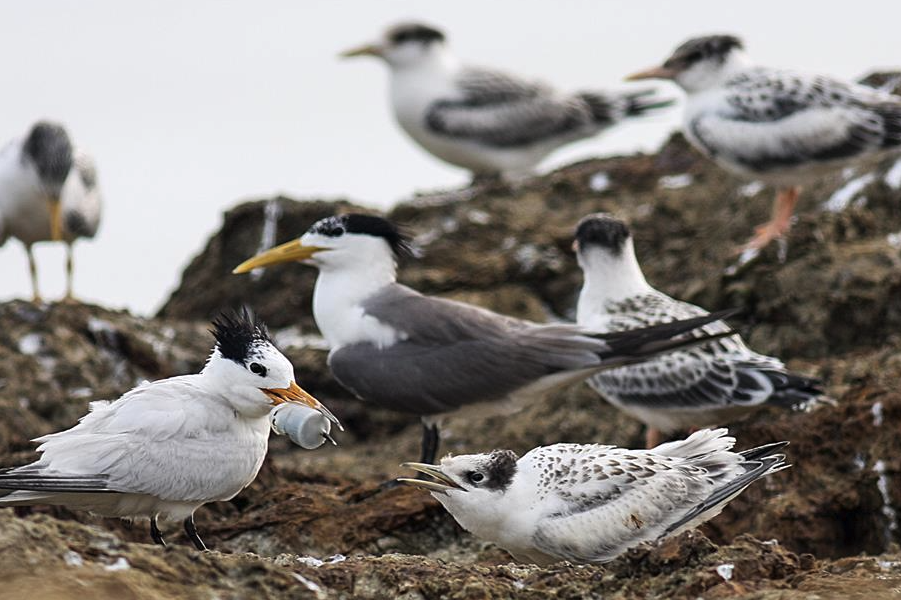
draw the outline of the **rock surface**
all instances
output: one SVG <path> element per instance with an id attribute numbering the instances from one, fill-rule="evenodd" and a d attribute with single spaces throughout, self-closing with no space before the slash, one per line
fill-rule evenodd
<path id="1" fill-rule="evenodd" d="M 257 481 L 231 502 L 211 505 L 197 512 L 198 529 L 215 552 L 196 554 L 171 524 L 166 530 L 169 548 L 149 546 L 145 523 L 129 524 L 46 507 L 0 511 L 0 598 L 63 598 L 81 589 L 92 598 L 510 598 L 880 598 L 901 587 L 896 507 L 901 507 L 901 396 L 896 383 L 901 375 L 901 191 L 901 167 L 893 157 L 880 159 L 806 189 L 784 256 L 774 247 L 743 265 L 731 253 L 768 214 L 772 191 L 734 179 L 708 164 L 676 136 L 656 155 L 585 161 L 511 189 L 495 188 L 416 197 L 388 215 L 409 229 L 422 256 L 401 266 L 401 280 L 429 293 L 443 294 L 537 320 L 571 317 L 580 279 L 569 245 L 576 220 L 590 212 L 608 210 L 629 219 L 649 281 L 666 292 L 710 308 L 745 307 L 751 346 L 787 359 L 794 369 L 821 377 L 837 404 L 806 413 L 762 412 L 730 425 L 742 448 L 788 438 L 791 468 L 755 485 L 700 530 L 650 549 L 638 549 L 602 568 L 559 565 L 548 569 L 512 564 L 505 553 L 464 533 L 430 496 L 408 488 L 379 489 L 379 483 L 399 474 L 398 463 L 418 456 L 419 425 L 405 417 L 361 405 L 331 380 L 309 307 L 315 272 L 300 265 L 269 269 L 258 276 L 230 276 L 232 267 L 264 247 L 296 237 L 318 218 L 354 208 L 349 202 L 297 202 L 284 198 L 242 204 L 226 214 L 222 228 L 185 270 L 183 281 L 156 318 L 146 319 L 89 305 L 61 304 L 38 307 L 22 302 L 0 304 L 0 466 L 21 464 L 33 456 L 30 438 L 73 425 L 91 400 L 118 396 L 139 381 L 199 370 L 209 350 L 208 320 L 222 308 L 247 303 L 263 314 L 296 367 L 298 381 L 332 408 L 347 426 L 338 446 L 307 452 L 273 436 L 270 455 Z M 521 453 L 536 445 L 564 441 L 641 445 L 642 429 L 579 384 L 542 404 L 509 408 L 498 414 L 467 414 L 448 419 L 443 449 L 457 453 L 507 447 Z"/>

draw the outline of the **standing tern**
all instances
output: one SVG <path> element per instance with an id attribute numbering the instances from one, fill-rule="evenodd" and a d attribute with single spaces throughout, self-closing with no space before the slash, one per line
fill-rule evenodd
<path id="1" fill-rule="evenodd" d="M 67 276 L 66 299 L 73 298 L 73 244 L 77 238 L 93 238 L 100 224 L 101 202 L 94 160 L 81 150 L 74 148 L 66 130 L 59 124 L 43 121 L 35 124 L 24 138 L 14 140 L 0 152 L 0 246 L 10 237 L 15 237 L 24 245 L 28 258 L 34 301 L 40 301 L 36 261 L 33 254 L 33 244 L 45 241 L 62 241 L 67 245 Z"/>
<path id="2" fill-rule="evenodd" d="M 429 153 L 451 164 L 470 170 L 476 176 L 506 176 L 509 180 L 528 176 L 545 157 L 563 145 L 592 136 L 626 118 L 669 105 L 672 101 L 659 99 L 649 90 L 625 92 L 595 91 L 564 93 L 544 84 L 499 71 L 462 65 L 448 47 L 444 33 L 436 28 L 420 23 L 401 23 L 387 30 L 380 41 L 347 51 L 343 57 L 373 56 L 383 59 L 390 69 L 390 95 L 395 118 L 403 130 Z"/>
<path id="3" fill-rule="evenodd" d="M 37 438 L 41 458 L 30 464 L 0 472 L 0 507 L 51 503 L 110 517 L 149 519 L 153 542 L 165 545 L 156 520 L 182 520 L 187 535 L 199 550 L 207 549 L 195 529 L 193 513 L 207 502 L 230 500 L 254 480 L 267 453 L 270 409 L 285 403 L 296 403 L 315 408 L 335 424 L 339 423 L 325 407 L 295 383 L 293 365 L 275 348 L 264 325 L 245 310 L 232 316 L 223 315 L 213 322 L 216 344 L 203 370 L 198 374 L 174 377 L 140 385 L 113 402 L 91 402 L 90 411 L 71 429 Z"/>
<path id="4" fill-rule="evenodd" d="M 778 188 L 771 220 L 759 228 L 746 248 L 759 249 L 788 232 L 801 185 L 864 156 L 901 146 L 901 98 L 883 91 L 821 75 L 812 75 L 758 66 L 750 61 L 739 38 L 729 35 L 714 35 L 692 39 L 679 46 L 661 66 L 631 75 L 630 80 L 656 78 L 672 80 L 687 93 L 683 132 L 694 146 L 721 166 L 740 175 L 764 181 Z"/>
<path id="5" fill-rule="evenodd" d="M 822 393 L 817 380 L 789 373 L 780 360 L 751 351 L 737 334 L 655 358 L 646 362 L 596 374 L 587 380 L 589 385 L 616 407 L 647 425 L 647 448 L 660 443 L 660 433 L 724 424 L 731 419 L 764 406 L 802 408 L 817 401 Z M 577 304 L 577 323 L 594 331 L 621 331 L 710 314 L 699 307 L 670 297 L 648 284 L 636 257 L 630 232 L 625 222 L 601 213 L 584 217 L 577 226 L 574 245 L 585 279 Z M 709 334 L 721 333 L 730 330 L 723 321 L 714 321 L 697 330 Z"/>
<path id="6" fill-rule="evenodd" d="M 403 478 L 398 481 L 429 490 L 464 529 L 507 550 L 518 561 L 545 565 L 564 560 L 579 563 L 604 563 L 643 543 L 656 541 L 687 531 L 718 515 L 725 505 L 755 481 L 787 467 L 780 451 L 788 442 L 779 442 L 740 452 L 731 451 L 735 441 L 725 429 L 699 431 L 684 440 L 667 443 L 650 450 L 630 450 L 607 445 L 558 444 L 535 448 L 519 459 L 511 450 L 497 450 L 488 454 L 465 455 L 444 458 L 439 465 L 408 463 L 402 465 L 429 476 L 429 480 Z"/>
<path id="7" fill-rule="evenodd" d="M 562 386 L 574 383 L 602 370 L 642 361 L 652 356 L 699 342 L 683 333 L 723 316 L 711 315 L 634 331 L 595 335 L 573 324 L 539 324 L 505 316 L 468 304 L 427 296 L 396 282 L 396 257 L 408 252 L 408 242 L 391 222 L 376 216 L 350 214 L 318 220 L 301 238 L 261 253 L 238 266 L 234 273 L 296 260 L 319 269 L 313 297 L 313 316 L 330 349 L 328 364 L 335 379 L 359 398 L 389 409 L 419 415 L 423 420 L 422 462 L 434 462 L 439 443 L 437 417 L 467 405 L 510 398 L 539 398 Z"/>

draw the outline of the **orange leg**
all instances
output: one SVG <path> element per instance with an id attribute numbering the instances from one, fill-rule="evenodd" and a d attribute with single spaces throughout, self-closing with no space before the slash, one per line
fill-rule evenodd
<path id="1" fill-rule="evenodd" d="M 800 193 L 800 186 L 789 187 L 778 191 L 773 207 L 772 216 L 770 221 L 756 228 L 756 232 L 753 238 L 747 243 L 743 249 L 762 249 L 772 241 L 782 237 L 791 229 L 791 218 Z"/>
<path id="2" fill-rule="evenodd" d="M 649 449 L 653 448 L 657 446 L 661 443 L 663 439 L 661 431 L 655 428 L 648 427 L 646 431 L 646 448 Z"/>

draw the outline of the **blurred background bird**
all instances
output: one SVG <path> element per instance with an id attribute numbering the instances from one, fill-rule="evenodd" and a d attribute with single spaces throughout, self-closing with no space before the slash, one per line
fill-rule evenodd
<path id="1" fill-rule="evenodd" d="M 669 79 L 679 85 L 687 94 L 683 123 L 684 134 L 697 149 L 723 167 L 740 175 L 761 180 L 778 187 L 770 221 L 759 227 L 745 249 L 758 250 L 789 232 L 793 212 L 802 185 L 866 156 L 895 149 L 901 144 L 901 97 L 869 87 L 831 77 L 760 66 L 750 60 L 739 37 L 729 35 L 713 35 L 687 40 L 660 66 L 633 74 L 628 79 Z"/>
<path id="2" fill-rule="evenodd" d="M 8 238 L 16 238 L 24 245 L 27 254 L 34 302 L 41 302 L 36 261 L 33 250 L 34 244 L 41 242 L 63 242 L 66 247 L 66 299 L 73 299 L 73 245 L 77 239 L 94 237 L 99 226 L 101 213 L 101 198 L 94 161 L 88 154 L 74 147 L 69 135 L 62 125 L 47 121 L 40 121 L 33 125 L 26 135 L 9 143 L 0 153 L 0 246 Z"/>
<path id="3" fill-rule="evenodd" d="M 476 178 L 501 176 L 514 180 L 530 175 L 544 158 L 562 145 L 592 136 L 625 119 L 668 106 L 672 101 L 654 95 L 654 90 L 561 92 L 543 83 L 526 79 L 498 70 L 468 66 L 459 61 L 449 48 L 444 31 L 424 23 L 410 22 L 396 25 L 388 29 L 379 41 L 346 51 L 343 57 L 374 56 L 383 60 L 390 70 L 390 99 L 396 121 L 409 136 L 427 151 L 444 161 L 471 171 Z"/>

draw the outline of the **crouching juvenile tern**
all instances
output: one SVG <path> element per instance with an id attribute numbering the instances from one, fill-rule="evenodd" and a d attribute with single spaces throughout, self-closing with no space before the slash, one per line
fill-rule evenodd
<path id="1" fill-rule="evenodd" d="M 684 134 L 694 146 L 721 166 L 740 175 L 762 180 L 778 188 L 771 221 L 760 227 L 747 248 L 760 248 L 788 232 L 801 185 L 861 157 L 901 146 L 901 98 L 883 91 L 826 76 L 805 74 L 754 65 L 744 51 L 742 41 L 731 35 L 715 35 L 692 39 L 679 46 L 662 65 L 630 76 L 632 80 L 654 78 L 671 79 L 688 94 L 684 116 Z"/>
<path id="2" fill-rule="evenodd" d="M 817 380 L 789 373 L 780 360 L 751 351 L 737 334 L 651 359 L 645 362 L 599 373 L 588 379 L 589 385 L 616 407 L 644 423 L 648 427 L 647 444 L 649 448 L 659 444 L 661 433 L 723 424 L 731 419 L 764 406 L 802 408 L 818 400 L 822 393 Z M 574 245 L 585 279 L 577 304 L 577 323 L 594 331 L 622 331 L 709 314 L 699 307 L 670 297 L 648 284 L 637 260 L 630 231 L 624 222 L 606 214 L 594 214 L 583 218 L 577 226 Z M 710 334 L 730 331 L 723 321 L 713 321 L 695 331 Z"/>
<path id="3" fill-rule="evenodd" d="M 503 176 L 514 179 L 529 175 L 546 156 L 563 145 L 592 136 L 626 118 L 669 105 L 671 101 L 655 97 L 651 90 L 626 92 L 596 91 L 564 93 L 538 82 L 527 80 L 499 71 L 462 65 L 447 46 L 444 33 L 433 27 L 419 23 L 403 23 L 388 29 L 380 41 L 344 52 L 343 57 L 374 56 L 383 59 L 390 69 L 390 96 L 395 118 L 402 129 L 429 153 L 449 163 L 472 171 L 474 175 Z"/>
<path id="4" fill-rule="evenodd" d="M 521 458 L 508 449 L 485 454 L 445 457 L 439 465 L 408 463 L 402 465 L 429 476 L 430 480 L 402 478 L 398 481 L 429 490 L 464 529 L 505 549 L 519 561 L 545 565 L 564 560 L 579 563 L 604 563 L 643 543 L 652 542 L 687 531 L 718 515 L 725 505 L 755 481 L 787 467 L 780 451 L 788 442 L 779 442 L 740 452 L 731 451 L 735 440 L 724 429 L 699 431 L 684 440 L 663 444 L 652 450 L 633 450 L 601 445 L 558 444 L 533 449 Z"/>
<path id="5" fill-rule="evenodd" d="M 196 509 L 209 502 L 230 500 L 254 480 L 268 451 L 269 410 L 284 403 L 297 403 L 317 409 L 336 425 L 338 421 L 327 409 L 295 383 L 293 366 L 272 344 L 265 326 L 246 311 L 232 316 L 224 315 L 213 322 L 216 344 L 203 370 L 198 374 L 174 377 L 141 385 L 112 402 L 92 402 L 90 412 L 73 428 L 38 438 L 40 459 L 30 464 L 0 472 L 0 507 L 51 503 L 110 517 L 149 519 L 154 543 L 165 545 L 156 520 L 183 520 L 186 534 L 200 551 L 206 548 L 196 531 L 193 516 Z"/>
<path id="6" fill-rule="evenodd" d="M 423 418 L 422 462 L 434 462 L 439 442 L 437 417 L 470 404 L 514 398 L 539 398 L 562 386 L 574 383 L 602 370 L 633 363 L 698 341 L 682 334 L 719 317 L 710 315 L 640 330 L 595 336 L 574 324 L 540 324 L 504 316 L 468 304 L 427 296 L 396 282 L 396 257 L 408 252 L 408 244 L 395 225 L 380 217 L 358 214 L 349 214 L 319 220 L 298 240 L 282 244 L 242 263 L 233 272 L 244 273 L 256 268 L 297 260 L 319 269 L 313 297 L 313 314 L 318 327 L 331 348 L 327 362 L 336 381 L 360 398 L 392 410 L 415 414 Z"/>
<path id="7" fill-rule="evenodd" d="M 73 294 L 73 244 L 77 238 L 93 238 L 100 223 L 101 201 L 94 161 L 89 155 L 73 146 L 66 130 L 59 124 L 42 121 L 35 124 L 25 137 L 12 141 L 0 153 L 0 246 L 9 237 L 16 237 L 24 245 L 28 258 L 34 301 L 40 300 L 36 263 L 32 247 L 38 241 L 63 241 L 67 250 L 67 277 L 66 298 L 71 299 Z"/>

